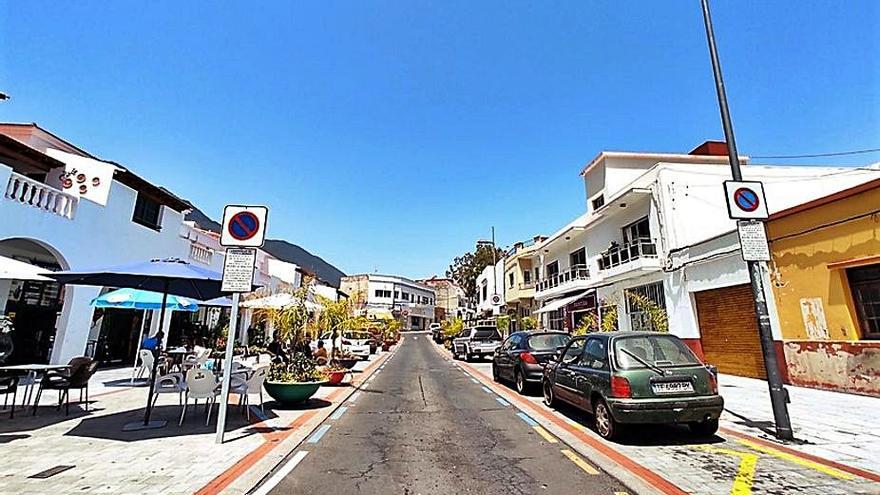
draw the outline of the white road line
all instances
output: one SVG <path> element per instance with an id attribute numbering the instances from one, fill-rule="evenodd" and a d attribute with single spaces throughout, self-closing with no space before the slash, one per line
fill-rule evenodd
<path id="1" fill-rule="evenodd" d="M 349 402 L 353 402 L 357 400 L 360 397 L 361 393 L 360 391 L 356 392 L 348 399 Z"/>
<path id="2" fill-rule="evenodd" d="M 266 495 L 280 483 L 303 459 L 308 453 L 307 451 L 299 451 L 283 466 L 270 478 L 255 491 L 251 495 Z"/>

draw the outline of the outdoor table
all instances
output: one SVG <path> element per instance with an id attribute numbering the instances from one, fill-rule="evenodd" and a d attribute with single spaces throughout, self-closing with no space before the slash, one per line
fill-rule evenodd
<path id="1" fill-rule="evenodd" d="M 183 366 L 183 362 L 187 355 L 191 354 L 191 352 L 185 349 L 173 349 L 165 351 L 165 352 L 171 360 L 171 363 L 169 367 L 169 373 L 171 368 L 176 365 L 182 371 Z"/>
<path id="2" fill-rule="evenodd" d="M 65 364 L 22 364 L 16 365 L 0 366 L 0 371 L 16 371 L 21 372 L 27 376 L 27 382 L 25 386 L 25 390 L 22 401 L 22 410 L 24 410 L 31 399 L 33 395 L 33 388 L 37 381 L 37 376 L 41 373 L 45 373 L 49 371 L 63 370 L 71 368 Z M 13 404 L 13 408 L 16 406 Z"/>

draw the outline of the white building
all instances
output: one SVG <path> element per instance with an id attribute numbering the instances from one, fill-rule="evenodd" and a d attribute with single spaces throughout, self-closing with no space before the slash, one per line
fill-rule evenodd
<path id="1" fill-rule="evenodd" d="M 358 302 L 367 316 L 375 318 L 385 318 L 389 317 L 398 318 L 403 321 L 405 329 L 420 330 L 426 329 L 434 319 L 436 294 L 434 288 L 407 278 L 393 275 L 369 274 L 363 274 L 342 277 L 340 290 Z"/>
<path id="2" fill-rule="evenodd" d="M 699 353 L 699 312 L 695 302 L 702 291 L 748 283 L 748 275 L 736 249 L 735 223 L 728 216 L 722 183 L 731 177 L 723 142 L 700 146 L 688 155 L 602 152 L 582 170 L 586 194 L 586 211 L 539 245 L 533 260 L 540 272 L 535 297 L 541 307 L 539 311 L 543 327 L 572 330 L 588 313 L 599 314 L 613 306 L 618 310 L 618 328 L 622 330 L 651 329 L 651 324 L 642 309 L 625 295 L 624 290 L 645 296 L 668 311 L 670 332 L 681 337 Z M 772 213 L 869 180 L 877 175 L 876 171 L 850 168 L 771 166 L 753 165 L 743 157 L 744 180 L 760 180 L 764 182 L 769 209 Z M 769 296 L 771 317 L 775 311 Z M 774 333 L 779 336 L 778 325 L 774 322 Z"/>
<path id="3" fill-rule="evenodd" d="M 177 257 L 222 272 L 223 252 L 215 233 L 199 229 L 183 219 L 191 205 L 163 188 L 150 183 L 119 164 L 102 160 L 34 124 L 0 124 L 0 186 L 3 190 L 0 206 L 0 254 L 53 270 L 86 269 L 119 265 L 157 258 Z M 91 300 L 109 288 L 67 285 L 45 282 L 0 280 L 0 313 L 13 317 L 15 329 L 13 333 L 14 357 L 19 361 L 65 363 L 72 357 L 87 353 L 90 339 L 94 344 L 102 330 L 94 324 Z M 142 314 L 111 314 L 115 321 L 103 324 L 108 351 L 124 360 L 134 357 Z M 301 270 L 295 265 L 275 259 L 259 250 L 254 282 L 272 291 L 284 284 L 301 285 Z M 152 334 L 158 330 L 158 317 L 150 317 Z M 240 326 L 247 329 L 246 317 Z"/>
<path id="4" fill-rule="evenodd" d="M 500 259 L 493 265 L 491 264 L 485 267 L 476 280 L 476 308 L 478 316 L 494 316 L 501 315 L 505 303 L 504 286 L 504 259 Z"/>

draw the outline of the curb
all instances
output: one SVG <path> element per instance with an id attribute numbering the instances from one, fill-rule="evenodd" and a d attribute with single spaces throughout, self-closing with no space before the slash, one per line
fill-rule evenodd
<path id="1" fill-rule="evenodd" d="M 332 402 L 332 406 L 305 412 L 283 428 L 263 434 L 265 441 L 197 491 L 195 495 L 242 494 L 251 492 L 265 479 L 269 477 L 312 432 L 333 413 L 352 395 L 359 390 L 362 384 L 389 358 L 397 351 L 395 347 L 374 361 L 358 375 L 357 379 L 351 381 L 352 387 L 336 390 L 323 399 Z M 254 428 L 265 427 L 264 422 L 252 424 Z"/>

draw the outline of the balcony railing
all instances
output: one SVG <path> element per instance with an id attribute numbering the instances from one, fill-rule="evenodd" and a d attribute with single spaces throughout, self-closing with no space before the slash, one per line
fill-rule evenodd
<path id="1" fill-rule="evenodd" d="M 642 258 L 657 258 L 657 252 L 656 245 L 651 239 L 644 238 L 634 240 L 632 243 L 614 246 L 602 253 L 598 261 L 600 270 L 606 270 Z"/>
<path id="2" fill-rule="evenodd" d="M 212 250 L 195 244 L 190 244 L 190 259 L 203 264 L 207 265 L 211 265 L 212 262 L 213 252 Z"/>
<path id="3" fill-rule="evenodd" d="M 536 285 L 534 281 L 528 281 L 530 282 L 526 282 L 518 284 L 519 291 L 520 290 L 527 290 L 535 288 L 535 284 Z"/>
<path id="4" fill-rule="evenodd" d="M 73 219 L 75 214 L 78 201 L 77 197 L 63 192 L 43 183 L 13 172 L 10 177 L 4 196 L 7 199 L 51 213 L 69 219 Z"/>
<path id="5" fill-rule="evenodd" d="M 589 270 L 587 265 L 573 265 L 565 271 L 546 277 L 539 282 L 537 286 L 537 290 L 540 291 L 548 290 L 554 288 L 571 281 L 578 280 L 585 280 L 589 279 Z"/>

